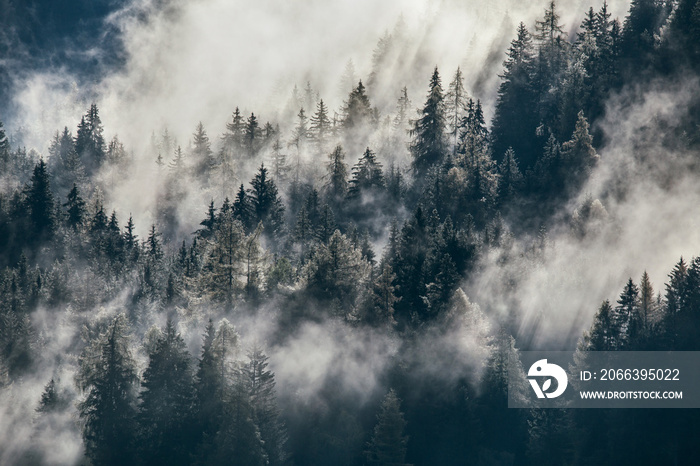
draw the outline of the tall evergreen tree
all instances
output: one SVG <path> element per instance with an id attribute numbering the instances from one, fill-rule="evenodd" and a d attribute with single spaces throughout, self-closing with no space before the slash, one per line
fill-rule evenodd
<path id="1" fill-rule="evenodd" d="M 437 66 L 431 77 L 428 95 L 425 104 L 419 113 L 420 117 L 415 122 L 411 132 L 413 139 L 411 150 L 413 157 L 413 167 L 419 176 L 424 175 L 431 166 L 442 161 L 445 155 L 446 147 L 445 129 L 446 125 L 443 92 Z"/>
<path id="2" fill-rule="evenodd" d="M 49 175 L 46 164 L 41 158 L 34 168 L 32 177 L 28 188 L 26 201 L 29 214 L 31 229 L 29 233 L 35 244 L 41 241 L 51 238 L 55 231 L 55 208 L 53 195 L 51 191 L 50 184 Z"/>
<path id="3" fill-rule="evenodd" d="M 191 464 L 189 456 L 192 452 L 194 433 L 192 429 L 193 415 L 193 382 L 190 364 L 190 357 L 183 339 L 176 331 L 172 320 L 168 320 L 164 329 L 149 354 L 149 364 L 143 374 L 141 400 L 138 416 L 141 434 L 141 458 L 146 464 L 181 465 Z"/>
<path id="4" fill-rule="evenodd" d="M 328 109 L 322 99 L 317 103 L 316 112 L 311 118 L 309 132 L 311 137 L 316 144 L 319 152 L 325 152 L 327 144 L 327 140 L 331 134 L 332 128 L 332 123 L 328 116 Z"/>
<path id="5" fill-rule="evenodd" d="M 374 153 L 367 147 L 364 153 L 357 163 L 352 169 L 352 179 L 350 180 L 348 194 L 351 197 L 357 197 L 361 195 L 363 191 L 371 192 L 375 192 L 386 187 L 381 164 L 377 161 Z"/>
<path id="6" fill-rule="evenodd" d="M 82 117 L 76 133 L 75 142 L 75 150 L 88 174 L 94 173 L 102 164 L 105 158 L 106 146 L 103 134 L 103 128 L 97 105 L 93 103 L 87 113 Z"/>
<path id="7" fill-rule="evenodd" d="M 404 434 L 406 423 L 400 407 L 400 402 L 394 390 L 390 390 L 384 399 L 381 406 L 381 410 L 377 417 L 377 424 L 375 425 L 372 438 L 368 445 L 368 449 L 366 454 L 369 464 L 387 466 L 408 466 L 404 462 L 406 454 L 407 444 L 408 439 Z"/>
<path id="8" fill-rule="evenodd" d="M 215 160 L 211 148 L 211 144 L 206 132 L 201 122 L 199 122 L 193 135 L 192 159 L 193 159 L 195 174 L 206 178 L 214 167 L 215 165 Z"/>
<path id="9" fill-rule="evenodd" d="M 223 137 L 225 146 L 237 156 L 242 149 L 244 144 L 245 130 L 245 122 L 238 107 L 236 107 L 233 113 L 231 122 L 226 124 L 226 132 Z"/>
<path id="10" fill-rule="evenodd" d="M 83 437 L 85 442 L 86 454 L 94 464 L 107 465 L 133 465 L 134 438 L 136 409 L 135 404 L 135 391 L 138 380 L 136 365 L 129 348 L 128 324 L 124 315 L 120 314 L 114 319 L 105 332 L 91 342 L 79 359 L 79 368 L 76 380 L 79 388 L 87 393 L 85 399 L 77 405 L 82 424 Z"/>
<path id="11" fill-rule="evenodd" d="M 347 166 L 344 161 L 345 154 L 341 146 L 337 145 L 335 149 L 329 154 L 329 161 L 327 165 L 327 171 L 326 196 L 330 204 L 334 206 L 340 206 L 342 201 L 345 197 L 348 189 L 348 183 L 347 179 L 348 175 Z"/>
<path id="12" fill-rule="evenodd" d="M 273 179 L 268 177 L 268 171 L 262 163 L 257 173 L 251 182 L 251 189 L 249 190 L 251 210 L 255 220 L 255 224 L 262 222 L 265 229 L 265 235 L 269 238 L 278 238 L 283 232 L 284 225 L 283 221 L 284 207 L 278 193 L 277 187 Z"/>
<path id="13" fill-rule="evenodd" d="M 247 120 L 246 123 L 244 138 L 244 146 L 248 156 L 252 158 L 257 154 L 260 146 L 261 130 L 257 118 L 252 112 L 250 116 Z"/>
<path id="14" fill-rule="evenodd" d="M 532 44 L 532 37 L 524 24 L 520 23 L 517 32 L 517 38 L 512 41 L 506 54 L 507 58 L 504 62 L 504 72 L 501 76 L 502 80 L 498 90 L 498 95 L 492 127 L 494 146 L 494 153 L 500 156 L 511 146 L 518 155 L 520 164 L 523 171 L 534 165 L 538 150 L 536 138 L 536 130 L 539 120 L 536 114 L 536 98 L 532 80 L 534 65 L 535 50 Z"/>
<path id="15" fill-rule="evenodd" d="M 343 128 L 345 129 L 347 138 L 352 139 L 360 135 L 366 130 L 368 125 L 372 122 L 373 117 L 373 113 L 369 98 L 366 93 L 366 89 L 361 80 L 349 95 L 343 109 Z"/>
<path id="16" fill-rule="evenodd" d="M 445 98 L 446 129 L 450 139 L 450 143 L 453 147 L 453 155 L 457 152 L 458 140 L 460 134 L 460 129 L 462 121 L 466 114 L 467 93 L 464 87 L 464 81 L 463 74 L 459 66 L 456 71 L 453 79 L 450 83 Z"/>
<path id="17" fill-rule="evenodd" d="M 280 412 L 277 406 L 274 374 L 268 368 L 268 358 L 259 346 L 255 345 L 247 353 L 248 361 L 243 370 L 244 377 L 251 403 L 253 419 L 260 432 L 264 450 L 270 465 L 279 465 L 284 464 L 287 458 L 286 447 L 286 431 L 280 420 Z"/>
<path id="18" fill-rule="evenodd" d="M 67 197 L 67 202 L 63 204 L 67 212 L 67 223 L 70 228 L 77 230 L 82 224 L 86 214 L 85 202 L 82 198 L 76 185 L 74 184 Z"/>

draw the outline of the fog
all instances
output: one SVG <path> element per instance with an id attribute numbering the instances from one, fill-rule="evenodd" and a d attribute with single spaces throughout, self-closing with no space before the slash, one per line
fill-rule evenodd
<path id="1" fill-rule="evenodd" d="M 116 134 L 134 158 L 128 173 L 117 176 L 105 194 L 110 209 L 115 208 L 122 224 L 132 213 L 142 239 L 155 218 L 165 181 L 156 168 L 150 138 L 166 129 L 186 149 L 197 122 L 203 122 L 215 150 L 235 107 L 245 116 L 255 111 L 261 122 L 279 123 L 288 139 L 291 122 L 286 112 L 295 84 L 301 93 L 308 82 L 333 111 L 339 111 L 346 96 L 341 90 L 341 79 L 349 59 L 354 63 L 357 78 L 367 81 L 372 71 L 372 54 L 380 38 L 387 32 L 404 38 L 370 94 L 382 116 L 393 116 L 400 89 L 406 85 L 415 108 L 423 103 L 432 67 L 439 66 L 445 89 L 458 65 L 464 71 L 468 93 L 484 102 L 488 121 L 491 117 L 505 51 L 520 20 L 531 29 L 548 2 L 427 0 L 387 1 L 360 0 L 295 2 L 267 0 L 252 3 L 241 0 L 154 1 L 136 0 L 108 18 L 121 32 L 127 57 L 124 65 L 99 81 L 78 87 L 78 79 L 55 69 L 41 70 L 15 84 L 15 114 L 2 116 L 10 133 L 22 129 L 22 144 L 45 155 L 53 133 L 67 125 L 72 131 L 92 101 L 98 103 L 107 141 Z M 431 329 L 435 344 L 414 349 L 415 366 L 430 376 L 433 360 L 451 356 L 464 363 L 453 376 L 480 374 L 486 354 L 474 354 L 488 338 L 489 319 L 495 324 L 514 321 L 520 347 L 571 347 L 590 323 L 601 300 L 615 300 L 629 276 L 636 281 L 648 270 L 656 291 L 663 290 L 666 274 L 681 255 L 687 259 L 700 251 L 700 187 L 686 168 L 691 163 L 680 147 L 675 153 L 661 147 L 663 124 L 681 116 L 688 95 L 698 92 L 698 82 L 659 82 L 642 89 L 626 89 L 608 103 L 606 117 L 599 125 L 605 135 L 599 163 L 580 195 L 547 226 L 546 246 L 536 249 L 537 238 L 521 238 L 485 254 L 475 273 L 462 285 L 456 306 L 464 311 L 443 327 Z M 320 391 L 330 380 L 361 405 L 386 392 L 382 374 L 401 348 L 397 337 L 380 333 L 359 333 L 348 324 L 334 320 L 306 323 L 281 342 L 270 341 L 277 329 L 279 309 L 263 309 L 255 316 L 227 316 L 240 331 L 244 348 L 255 340 L 266 344 L 282 401 L 316 402 Z M 79 340 L 78 320 L 72 322 L 70 313 L 43 311 L 34 314 L 35 326 L 45 333 L 39 371 L 4 391 L 0 409 L 0 464 L 14 464 L 37 432 L 51 428 L 50 443 L 34 445 L 39 451 L 54 451 L 53 464 L 75 464 L 83 452 L 74 408 L 38 424 L 33 410 L 47 381 L 55 376 L 73 403 L 78 398 L 72 387 L 76 361 L 68 356 Z M 182 236 L 196 230 L 210 198 L 223 199 L 215 190 L 191 185 L 178 206 Z M 572 35 L 589 6 L 597 10 L 603 2 L 558 1 L 561 22 Z M 181 315 L 181 329 L 193 355 L 198 355 L 207 309 L 197 316 Z M 404 140 L 380 153 L 385 164 L 390 158 L 407 167 Z M 163 318 L 153 313 L 133 333 L 140 338 L 152 324 L 163 325 Z M 611 16 L 623 19 L 630 4 L 616 0 L 610 3 Z M 126 293 L 103 311 L 112 316 L 125 303 Z M 236 180 L 247 184 L 253 167 L 239 167 Z M 590 215 L 582 219 L 581 207 L 588 197 L 594 200 Z M 360 154 L 352 153 L 346 161 L 353 163 Z"/>

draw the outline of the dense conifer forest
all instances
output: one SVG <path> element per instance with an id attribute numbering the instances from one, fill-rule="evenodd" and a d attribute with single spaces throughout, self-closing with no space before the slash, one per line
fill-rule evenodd
<path id="1" fill-rule="evenodd" d="M 697 230 L 700 139 L 700 2 L 696 0 L 632 0 L 624 17 L 614 18 L 607 3 L 576 12 L 578 24 L 562 24 L 558 2 L 537 4 L 537 21 L 516 24 L 491 54 L 498 75 L 492 95 L 464 67 L 446 68 L 423 50 L 415 51 L 411 29 L 401 19 L 379 39 L 364 71 L 349 60 L 334 89 L 315 87 L 318 75 L 284 88 L 284 97 L 256 108 L 231 102 L 229 119 L 205 126 L 207 115 L 186 115 L 195 122 L 186 134 L 153 124 L 141 145 L 123 142 L 111 129 L 99 93 L 80 100 L 82 113 L 51 129 L 52 137 L 33 148 L 26 127 L 0 124 L 0 464 L 507 465 L 695 464 L 700 453 L 700 414 L 695 410 L 617 410 L 507 409 L 507 364 L 523 350 L 700 350 L 700 256 L 700 241 L 684 232 Z M 9 82 L 13 64 L 26 54 L 38 70 L 48 59 L 35 51 L 62 45 L 47 36 L 31 35 L 37 24 L 51 24 L 51 35 L 74 23 L 37 3 L 34 11 L 1 1 L 4 45 L 16 34 L 27 49 L 1 48 L 0 75 Z M 118 43 L 107 65 L 93 66 L 67 56 L 67 69 L 88 67 L 87 82 L 128 61 L 130 48 Z M 8 84 L 1 86 L 0 119 L 21 114 L 22 100 Z M 177 2 L 146 2 L 129 13 L 141 21 L 149 14 L 177 15 Z M 647 245 L 673 241 L 674 265 Z M 98 1 L 83 24 L 87 31 L 105 15 Z M 112 44 L 119 32 L 112 16 L 105 41 Z M 632 277 L 600 274 L 608 266 Z"/>

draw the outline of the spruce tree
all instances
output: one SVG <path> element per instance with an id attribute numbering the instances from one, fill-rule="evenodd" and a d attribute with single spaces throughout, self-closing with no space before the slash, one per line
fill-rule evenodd
<path id="1" fill-rule="evenodd" d="M 467 94 L 464 85 L 464 81 L 463 74 L 459 66 L 456 71 L 453 79 L 450 83 L 445 98 L 446 129 L 450 139 L 450 143 L 453 147 L 453 155 L 456 153 L 458 140 L 463 119 L 466 113 Z"/>
<path id="2" fill-rule="evenodd" d="M 420 117 L 415 122 L 411 132 L 413 139 L 411 150 L 413 157 L 413 167 L 419 177 L 424 175 L 431 166 L 442 161 L 445 155 L 446 147 L 445 129 L 446 125 L 443 92 L 437 66 L 431 77 L 428 95 L 425 104 L 419 113 Z"/>
<path id="3" fill-rule="evenodd" d="M 536 129 L 539 123 L 539 119 L 536 113 L 536 97 L 533 80 L 535 50 L 532 44 L 532 38 L 524 23 L 519 23 L 516 39 L 512 41 L 506 54 L 507 58 L 504 62 L 504 72 L 501 76 L 502 81 L 499 86 L 494 118 L 492 123 L 493 145 L 494 153 L 499 155 L 504 153 L 510 146 L 518 156 L 522 170 L 526 170 L 534 165 L 539 149 L 536 138 Z"/>
<path id="4" fill-rule="evenodd" d="M 382 403 L 380 412 L 377 416 L 377 422 L 375 426 L 371 440 L 368 445 L 368 449 L 366 455 L 369 464 L 387 466 L 406 466 L 405 459 L 408 439 L 404 434 L 406 423 L 400 407 L 400 401 L 393 389 L 387 393 Z"/>
<path id="5" fill-rule="evenodd" d="M 136 365 L 129 348 L 129 337 L 128 324 L 125 316 L 121 313 L 112 322 L 104 333 L 90 343 L 79 359 L 79 369 L 76 378 L 78 386 L 87 396 L 78 405 L 87 457 L 95 464 L 106 465 L 126 465 L 133 464 L 134 441 L 136 409 L 135 404 L 135 391 L 138 380 Z"/>
<path id="6" fill-rule="evenodd" d="M 35 244 L 53 237 L 55 230 L 55 208 L 53 195 L 51 191 L 50 184 L 49 175 L 46 164 L 42 158 L 34 168 L 32 177 L 28 188 L 26 201 L 29 212 L 29 218 L 31 227 L 30 236 Z"/>
<path id="7" fill-rule="evenodd" d="M 261 132 L 258 121 L 253 112 L 250 116 L 247 120 L 244 137 L 244 146 L 247 153 L 248 157 L 253 158 L 258 152 L 260 144 L 259 140 L 261 136 Z"/>
<path id="8" fill-rule="evenodd" d="M 193 135 L 192 157 L 194 165 L 195 175 L 202 177 L 206 179 L 215 165 L 215 160 L 211 148 L 211 144 L 206 132 L 201 122 L 199 122 Z"/>
<path id="9" fill-rule="evenodd" d="M 367 147 L 362 156 L 357 163 L 352 169 L 352 178 L 349 183 L 348 196 L 352 198 L 359 197 L 364 191 L 376 193 L 385 187 L 385 182 L 381 165 L 376 159 L 376 154 Z"/>
<path id="10" fill-rule="evenodd" d="M 269 238 L 279 238 L 283 232 L 284 224 L 283 220 L 284 212 L 284 206 L 278 194 L 277 187 L 273 179 L 269 178 L 267 170 L 262 163 L 257 173 L 251 182 L 251 187 L 248 191 L 250 198 L 251 213 L 254 219 L 254 226 L 261 221 L 265 230 L 265 235 Z"/>
<path id="11" fill-rule="evenodd" d="M 344 161 L 345 154 L 341 146 L 337 145 L 335 149 L 328 155 L 329 161 L 327 164 L 327 179 L 326 188 L 328 200 L 335 205 L 339 205 L 341 201 L 345 196 L 348 188 L 347 175 L 347 166 Z"/>
<path id="12" fill-rule="evenodd" d="M 106 148 L 103 132 L 103 128 L 99 114 L 97 105 L 93 103 L 85 116 L 82 117 L 76 133 L 75 142 L 75 151 L 80 159 L 88 174 L 92 174 L 100 168 L 105 158 Z"/>
<path id="13" fill-rule="evenodd" d="M 81 226 L 86 215 L 85 202 L 80 195 L 79 191 L 75 183 L 73 186 L 67 197 L 67 202 L 62 205 L 66 208 L 67 216 L 66 220 L 69 227 L 76 230 Z"/>
<path id="14" fill-rule="evenodd" d="M 168 320 L 164 329 L 149 354 L 149 363 L 143 375 L 138 418 L 141 436 L 141 458 L 145 463 L 167 465 L 190 464 L 189 456 L 193 449 L 193 382 L 189 355 L 184 340 L 176 331 L 172 320 Z"/>
<path id="15" fill-rule="evenodd" d="M 243 369 L 244 380 L 247 387 L 252 409 L 252 418 L 259 430 L 264 450 L 270 465 L 281 465 L 285 463 L 287 456 L 285 445 L 287 440 L 285 428 L 280 419 L 280 412 L 277 406 L 274 373 L 268 369 L 268 358 L 259 346 L 255 345 L 247 353 L 248 362 Z"/>
<path id="16" fill-rule="evenodd" d="M 367 127 L 372 121 L 373 113 L 369 99 L 366 93 L 366 89 L 361 80 L 349 95 L 343 109 L 343 128 L 345 129 L 348 139 L 353 139 L 366 131 Z"/>
<path id="17" fill-rule="evenodd" d="M 318 151 L 322 153 L 326 151 L 327 139 L 330 137 L 332 129 L 332 123 L 328 116 L 328 110 L 322 98 L 318 103 L 316 109 L 316 113 L 311 118 L 309 132 L 311 137 L 317 145 Z"/>

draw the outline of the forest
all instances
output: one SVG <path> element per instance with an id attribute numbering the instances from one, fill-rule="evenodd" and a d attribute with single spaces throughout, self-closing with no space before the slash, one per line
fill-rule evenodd
<path id="1" fill-rule="evenodd" d="M 606 2 L 578 13 L 578 24 L 562 25 L 560 5 L 553 0 L 537 6 L 538 20 L 509 29 L 507 46 L 496 51 L 497 84 L 493 97 L 463 66 L 447 69 L 422 52 L 420 68 L 410 59 L 411 29 L 401 19 L 376 42 L 368 74 L 348 61 L 341 76 L 332 76 L 343 98 L 336 108 L 314 76 L 285 88 L 284 98 L 257 109 L 231 103 L 228 119 L 214 127 L 198 122 L 185 134 L 157 125 L 147 128 L 148 139 L 133 147 L 111 131 L 99 94 L 80 101 L 79 123 L 54 126 L 44 148 L 30 145 L 26 127 L 0 126 L 0 464 L 133 465 L 509 465 L 696 464 L 700 451 L 700 413 L 691 409 L 508 409 L 508 364 L 522 351 L 540 349 L 588 351 L 700 351 L 700 263 L 697 218 L 700 141 L 700 0 L 632 0 L 623 18 L 614 18 Z M 20 108 L 10 86 L 2 85 L 0 119 Z M 21 8 L 2 1 L 4 28 L 21 20 Z M 653 250 L 672 241 L 673 263 Z M 110 60 L 113 67 L 128 59 L 128 47 Z M 624 279 L 600 271 L 622 269 Z"/>

